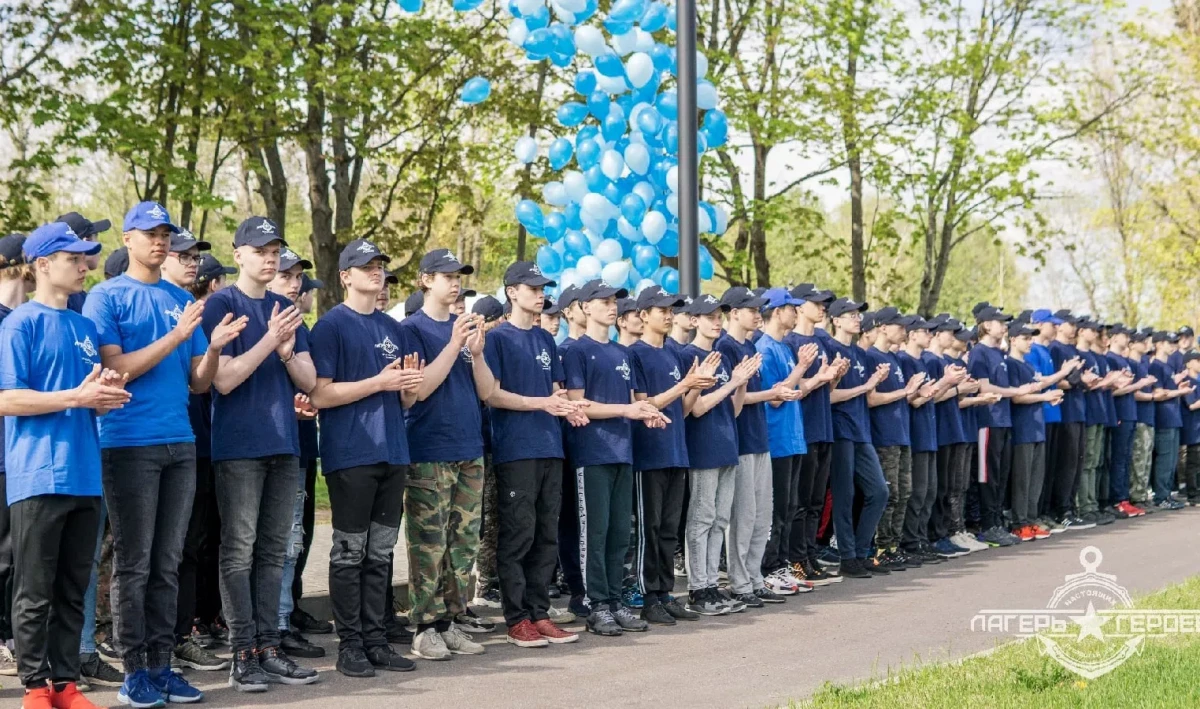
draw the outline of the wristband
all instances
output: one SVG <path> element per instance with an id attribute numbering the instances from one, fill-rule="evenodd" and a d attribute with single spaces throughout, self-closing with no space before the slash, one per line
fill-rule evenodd
<path id="1" fill-rule="evenodd" d="M 288 364 L 293 360 L 294 360 L 296 355 L 294 351 L 293 351 L 290 356 L 286 359 L 281 360 L 282 362 L 285 366 Z"/>

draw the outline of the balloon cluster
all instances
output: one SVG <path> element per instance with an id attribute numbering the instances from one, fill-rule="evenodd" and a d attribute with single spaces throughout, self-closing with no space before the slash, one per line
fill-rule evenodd
<path id="1" fill-rule="evenodd" d="M 548 60 L 557 67 L 577 66 L 572 95 L 557 108 L 556 119 L 565 131 L 545 148 L 546 159 L 562 178 L 544 184 L 540 196 L 549 209 L 528 198 L 516 204 L 515 215 L 530 235 L 547 241 L 537 249 L 536 261 L 543 273 L 557 281 L 559 289 L 598 278 L 636 293 L 649 285 L 660 285 L 673 294 L 679 291 L 679 272 L 661 260 L 678 256 L 678 163 L 679 131 L 696 125 L 696 117 L 678 117 L 676 90 L 664 85 L 676 80 L 676 54 L 671 37 L 675 30 L 675 8 L 659 0 L 614 0 L 606 16 L 597 19 L 598 0 L 509 0 L 508 38 L 532 61 Z M 696 138 L 699 153 L 724 146 L 728 135 L 727 116 L 717 108 L 717 88 L 705 78 L 709 62 L 697 52 L 697 107 L 704 113 Z M 700 201 L 698 215 L 699 233 L 724 234 L 729 217 L 721 206 Z M 470 105 L 486 99 L 491 85 L 481 76 L 465 83 L 459 100 Z M 527 164 L 537 159 L 542 148 L 534 138 L 522 137 L 513 145 L 517 162 Z M 714 274 L 711 254 L 700 246 L 700 278 L 707 280 Z M 482 0 L 453 0 L 455 10 L 467 11 L 479 6 Z M 397 0 L 404 11 L 419 12 L 423 0 Z"/>

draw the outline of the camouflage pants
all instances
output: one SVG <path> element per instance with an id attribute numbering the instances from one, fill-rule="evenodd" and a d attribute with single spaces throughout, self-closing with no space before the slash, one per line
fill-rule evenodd
<path id="1" fill-rule="evenodd" d="M 484 472 L 481 458 L 473 460 L 414 464 L 407 479 L 404 517 L 409 561 L 411 621 L 418 624 L 431 624 L 441 619 L 450 619 L 465 611 L 469 599 L 469 580 L 479 544 Z"/>
<path id="2" fill-rule="evenodd" d="M 901 540 L 905 515 L 912 488 L 912 460 L 911 449 L 906 446 L 875 447 L 888 489 L 888 499 L 876 531 L 876 543 L 879 548 L 889 548 L 898 546 Z"/>
<path id="3" fill-rule="evenodd" d="M 1088 425 L 1085 430 L 1085 455 L 1083 469 L 1078 485 L 1075 502 L 1079 514 L 1098 512 L 1098 504 L 1096 492 L 1097 470 L 1101 462 L 1103 452 L 1104 432 L 1104 425 Z"/>
<path id="4" fill-rule="evenodd" d="M 1130 482 L 1130 500 L 1132 504 L 1149 503 L 1151 496 L 1149 481 L 1151 471 L 1155 429 L 1148 424 L 1138 423 L 1136 427 L 1133 442 L 1133 449 Z"/>
<path id="5" fill-rule="evenodd" d="M 496 475 L 490 457 L 485 457 L 484 468 L 484 481 L 482 505 L 482 520 L 479 549 L 476 564 L 476 575 L 481 586 L 498 579 L 496 554 L 499 528 Z"/>

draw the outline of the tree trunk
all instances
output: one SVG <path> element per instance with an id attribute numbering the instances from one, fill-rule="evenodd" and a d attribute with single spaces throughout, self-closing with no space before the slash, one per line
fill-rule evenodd
<path id="1" fill-rule="evenodd" d="M 767 160 L 772 147 L 764 145 L 755 145 L 754 150 L 755 157 L 753 197 L 754 211 L 749 230 L 749 253 L 755 279 L 759 286 L 770 286 L 770 266 L 766 253 L 766 231 L 765 214 L 767 178 L 766 173 Z M 732 285 L 750 285 L 749 273 L 746 282 Z"/>
<path id="2" fill-rule="evenodd" d="M 315 64 L 305 68 L 307 112 L 302 141 L 308 175 L 312 233 L 310 237 L 313 257 L 317 267 L 318 276 L 326 286 L 318 292 L 318 314 L 322 314 L 342 301 L 342 289 L 337 267 L 338 251 L 333 225 L 334 211 L 330 199 L 330 183 L 324 151 L 324 134 L 326 119 L 326 97 L 322 82 L 321 56 L 328 41 L 327 26 L 319 19 L 324 13 L 316 6 L 310 14 L 309 56 Z M 326 1 L 314 5 L 330 4 Z"/>

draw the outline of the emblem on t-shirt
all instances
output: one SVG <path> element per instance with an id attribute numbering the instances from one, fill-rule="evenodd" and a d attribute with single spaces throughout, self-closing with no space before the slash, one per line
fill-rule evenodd
<path id="1" fill-rule="evenodd" d="M 854 365 L 855 370 L 858 376 L 865 376 L 865 368 L 861 362 L 862 361 L 856 361 Z"/>
<path id="2" fill-rule="evenodd" d="M 899 382 L 902 384 L 904 383 L 903 375 L 899 368 L 893 370 L 897 380 Z"/>
<path id="3" fill-rule="evenodd" d="M 398 347 L 392 342 L 388 336 L 385 336 L 382 342 L 376 344 L 375 347 L 380 350 L 385 358 L 391 360 L 396 359 L 396 352 L 398 351 Z"/>
<path id="4" fill-rule="evenodd" d="M 676 365 L 670 374 L 676 382 L 680 381 L 682 377 L 678 365 Z"/>
<path id="5" fill-rule="evenodd" d="M 723 383 L 728 383 L 730 379 L 730 374 L 726 369 L 722 368 L 715 375 L 715 379 Z"/>
<path id="6" fill-rule="evenodd" d="M 541 365 L 542 369 L 548 371 L 551 369 L 551 357 L 546 349 L 542 349 L 541 353 L 534 359 Z"/>
<path id="7" fill-rule="evenodd" d="M 629 381 L 630 379 L 631 371 L 627 361 L 623 360 L 619 366 L 615 367 L 616 371 L 620 372 L 622 375 L 624 380 Z"/>
<path id="8" fill-rule="evenodd" d="M 164 310 L 164 314 L 177 323 L 183 314 L 182 310 L 177 303 L 172 310 Z"/>
<path id="9" fill-rule="evenodd" d="M 463 346 L 460 353 L 464 361 L 468 363 L 473 363 L 473 356 L 468 347 L 467 346 Z"/>
<path id="10" fill-rule="evenodd" d="M 97 353 L 97 351 L 89 336 L 85 336 L 84 341 L 75 341 L 75 345 L 82 351 L 83 359 L 90 364 L 95 364 L 94 359 Z"/>

